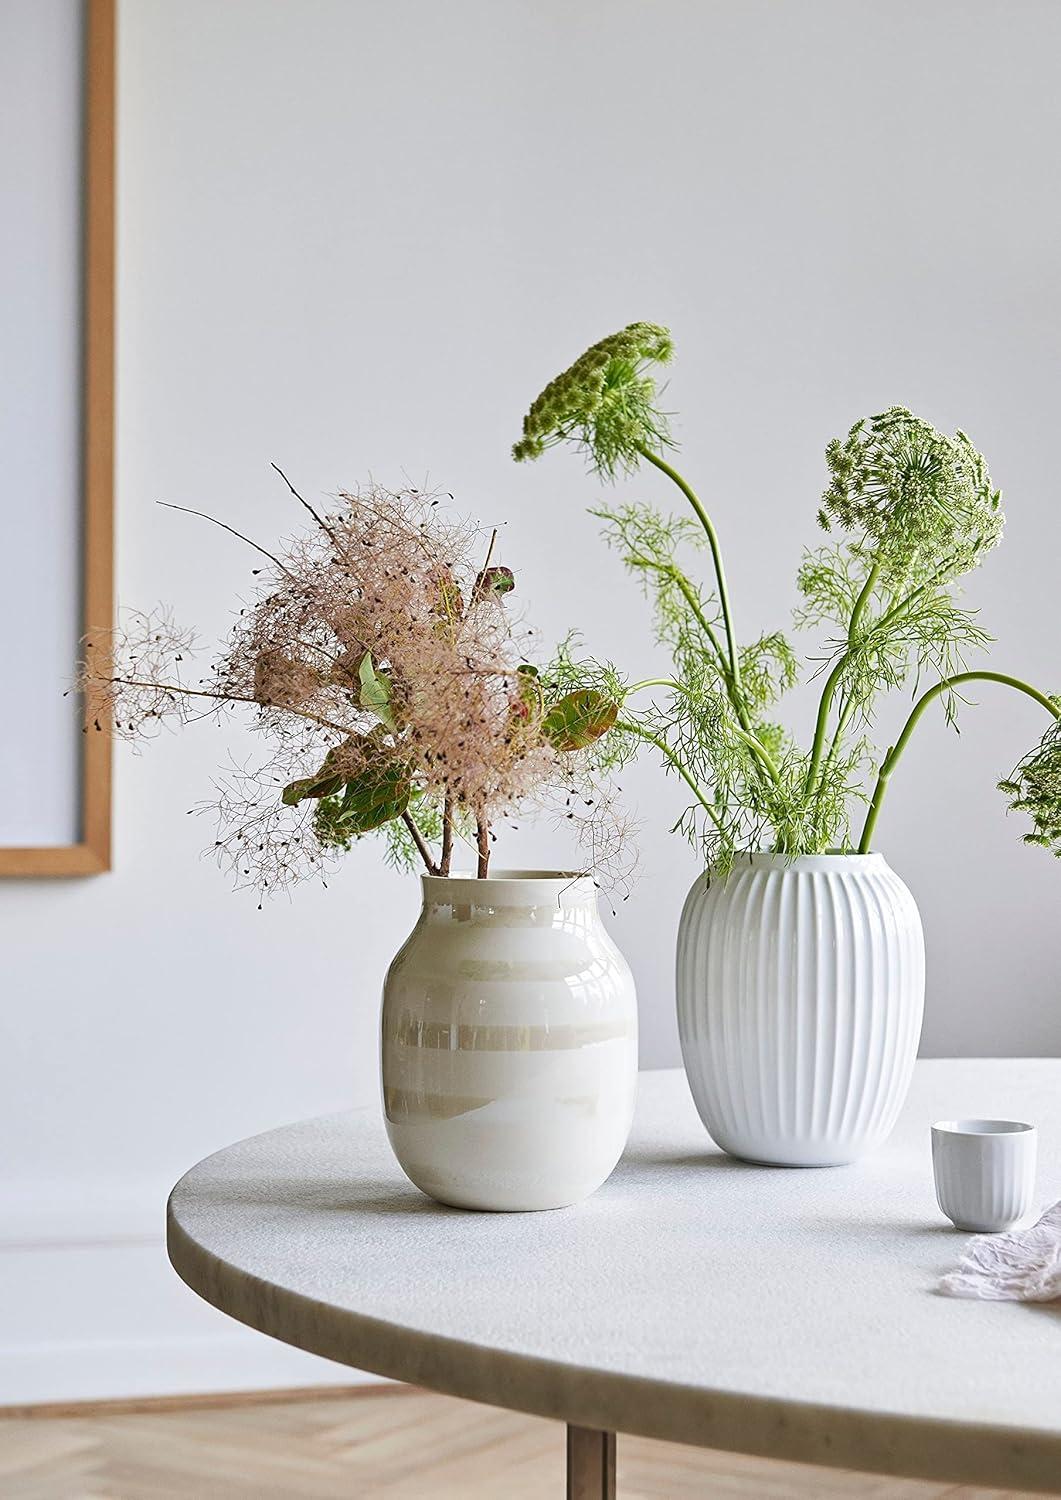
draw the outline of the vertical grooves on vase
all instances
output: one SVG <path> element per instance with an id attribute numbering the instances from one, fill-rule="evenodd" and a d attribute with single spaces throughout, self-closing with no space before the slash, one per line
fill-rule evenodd
<path id="1" fill-rule="evenodd" d="M 881 1133 L 895 1122 L 892 1105 L 902 1068 L 901 1040 L 904 1029 L 904 1009 L 900 1002 L 906 976 L 904 930 L 898 919 L 898 893 L 886 875 L 874 879 L 873 886 L 886 936 L 884 947 L 888 955 L 886 972 L 882 977 L 885 999 L 882 1009 L 881 1071 L 875 1112 L 871 1128 L 874 1133 Z"/>
<path id="2" fill-rule="evenodd" d="M 851 1004 L 862 1013 L 861 1049 L 853 1059 L 858 1065 L 858 1077 L 852 1076 L 849 1101 L 851 1114 L 849 1129 L 853 1139 L 864 1139 L 871 1114 L 878 1055 L 881 1000 L 876 985 L 878 963 L 876 930 L 877 926 L 872 905 L 867 899 L 867 880 L 849 883 L 846 892 L 851 924 L 852 965 Z"/>
<path id="3" fill-rule="evenodd" d="M 814 1139 L 817 1133 L 817 1120 L 824 1083 L 828 1087 L 830 1080 L 825 1070 L 823 1052 L 829 1027 L 828 1002 L 819 989 L 820 943 L 810 935 L 817 933 L 818 897 L 815 872 L 807 872 L 800 877 L 798 885 L 801 897 L 801 921 L 796 933 L 797 951 L 801 961 L 797 981 L 801 997 L 805 997 L 809 1034 L 812 1038 L 811 1065 L 807 1081 L 807 1103 L 804 1129 L 808 1138 Z"/>
<path id="4" fill-rule="evenodd" d="M 787 1123 L 789 1133 L 798 1134 L 803 1113 L 803 1098 L 806 1091 L 803 1060 L 806 1023 L 795 977 L 795 940 L 800 892 L 800 879 L 781 880 L 780 903 L 783 914 L 777 928 L 777 1003 L 792 1015 L 792 1100 Z"/>
<path id="5" fill-rule="evenodd" d="M 694 983 L 705 985 L 705 993 L 699 997 L 696 1011 L 698 1040 L 697 1065 L 705 1094 L 714 1097 L 717 1091 L 714 1073 L 714 1060 L 717 1054 L 719 1028 L 714 1006 L 707 1003 L 707 997 L 716 994 L 717 984 L 713 969 L 717 962 L 717 952 L 721 947 L 721 933 L 712 941 L 712 912 L 713 898 L 712 887 L 704 876 L 696 913 L 699 926 L 693 958 L 695 967 Z"/>
<path id="6" fill-rule="evenodd" d="M 835 1132 L 846 1105 L 850 1090 L 843 1090 L 836 1086 L 839 1079 L 852 1077 L 850 1065 L 853 1015 L 840 1005 L 840 997 L 844 992 L 839 971 L 843 950 L 841 941 L 838 893 L 837 884 L 831 875 L 823 874 L 821 881 L 821 917 L 820 930 L 824 929 L 827 912 L 829 932 L 827 941 L 823 939 L 823 947 L 828 955 L 829 967 L 826 983 L 837 1001 L 833 1021 L 832 1047 L 829 1068 L 834 1085 L 830 1090 L 821 1130 L 823 1137 L 827 1138 Z"/>
<path id="7" fill-rule="evenodd" d="M 781 980 L 782 964 L 780 958 L 789 921 L 789 885 L 774 871 L 762 871 L 762 878 L 769 883 L 770 899 L 766 930 L 759 935 L 763 958 L 760 979 L 759 1009 L 762 1017 L 763 1035 L 761 1048 L 766 1074 L 759 1084 L 759 1091 L 764 1094 L 770 1089 L 773 1100 L 778 1132 L 786 1130 L 795 1108 L 795 1078 L 778 1064 L 778 1059 L 787 1055 L 794 1044 L 797 1020 L 792 1013 L 789 997 Z"/>
<path id="8" fill-rule="evenodd" d="M 877 855 L 839 857 L 832 868 L 819 857 L 790 860 L 763 856 L 756 863 L 740 863 L 726 880 L 698 881 L 686 904 L 680 927 L 677 968 L 679 1024 L 686 1067 L 694 1099 L 708 1129 L 724 1149 L 759 1160 L 814 1164 L 850 1160 L 876 1144 L 892 1127 L 908 1085 L 920 1028 L 923 999 L 923 942 L 917 909 L 907 889 Z"/>
<path id="9" fill-rule="evenodd" d="M 806 898 L 805 922 L 799 938 L 801 949 L 806 949 L 806 967 L 803 988 L 811 1000 L 809 1006 L 813 1019 L 814 1040 L 813 1065 L 810 1082 L 810 1106 L 807 1122 L 808 1137 L 816 1140 L 823 1132 L 823 1107 L 827 1115 L 834 1077 L 827 1062 L 835 1020 L 831 1013 L 836 991 L 830 992 L 826 972 L 826 945 L 821 939 L 822 906 L 818 872 L 812 871 L 804 875 L 802 883 Z"/>
<path id="10" fill-rule="evenodd" d="M 900 984 L 905 992 L 916 993 L 920 998 L 918 1003 L 903 1007 L 897 1022 L 896 1053 L 894 1066 L 896 1077 L 893 1095 L 905 1094 L 919 1041 L 923 1014 L 924 964 L 923 935 L 918 911 L 910 893 L 889 870 L 883 874 L 892 891 L 892 903 L 898 930 L 901 974 Z M 897 1118 L 899 1105 L 893 1105 L 883 1121 L 883 1129 L 890 1129 Z"/>
<path id="11" fill-rule="evenodd" d="M 836 1129 L 840 1138 L 854 1134 L 854 1120 L 861 1100 L 865 1097 L 873 1028 L 873 1016 L 863 1007 L 855 1003 L 850 1005 L 849 1045 L 846 1060 L 849 1083 Z M 852 997 L 864 992 L 865 924 L 863 911 L 856 915 L 852 883 L 837 879 L 835 893 L 838 909 L 842 909 L 844 916 L 844 933 L 837 933 L 837 946 L 844 951 L 844 964 L 838 969 L 837 988 Z"/>
<path id="12" fill-rule="evenodd" d="M 908 971 L 906 960 L 906 924 L 899 922 L 900 895 L 887 875 L 881 875 L 874 882 L 883 918 L 888 930 L 887 946 L 890 956 L 888 1003 L 885 1009 L 885 1035 L 883 1039 L 882 1078 L 874 1128 L 878 1133 L 891 1128 L 897 1110 L 893 1110 L 892 1102 L 896 1096 L 896 1086 L 902 1071 L 902 1042 L 907 1012 L 901 1004 L 895 1002 L 902 993 Z"/>
<path id="13" fill-rule="evenodd" d="M 836 951 L 831 924 L 831 896 L 827 874 L 814 870 L 805 876 L 810 896 L 810 927 L 807 944 L 812 958 L 813 977 L 809 984 L 809 992 L 816 1000 L 815 1073 L 813 1077 L 813 1106 L 810 1115 L 810 1138 L 821 1141 L 828 1134 L 828 1121 L 836 1094 L 836 1044 L 841 1030 L 839 997 L 836 987 Z"/>
<path id="14" fill-rule="evenodd" d="M 755 871 L 748 877 L 746 901 L 741 923 L 747 934 L 749 961 L 754 951 L 754 993 L 749 996 L 747 1025 L 748 1038 L 740 1050 L 751 1065 L 742 1079 L 745 1098 L 755 1103 L 748 1112 L 754 1115 L 752 1123 L 761 1135 L 766 1135 L 770 1128 L 768 1122 L 769 1100 L 762 1083 L 769 1072 L 768 1052 L 770 1035 L 766 1012 L 769 987 L 765 979 L 766 949 L 768 938 L 767 899 L 771 889 L 770 872 Z M 776 1098 L 773 1102 L 773 1114 L 777 1111 Z"/>
<path id="15" fill-rule="evenodd" d="M 714 1064 L 712 1080 L 716 1099 L 726 1102 L 721 1104 L 721 1119 L 728 1124 L 732 1116 L 732 1096 L 733 1086 L 729 987 L 726 980 L 729 963 L 729 954 L 737 924 L 726 921 L 720 924 L 721 930 L 710 945 L 708 969 L 709 980 L 710 1014 L 713 1019 L 715 1031 L 711 1040 L 710 1055 Z M 715 897 L 712 905 L 716 907 L 725 889 L 724 882 L 717 882 L 714 887 Z M 738 874 L 733 892 L 727 894 L 734 902 L 740 899 L 740 875 Z"/>

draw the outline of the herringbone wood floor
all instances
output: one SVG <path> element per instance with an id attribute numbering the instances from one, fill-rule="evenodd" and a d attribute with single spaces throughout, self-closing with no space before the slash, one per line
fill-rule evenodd
<path id="1" fill-rule="evenodd" d="M 211 1404 L 158 1404 L 134 1411 L 96 1407 L 85 1414 L 0 1415 L 0 1495 L 5 1500 L 216 1500 L 490 1500 L 560 1500 L 563 1494 L 564 1430 L 555 1423 L 398 1387 L 347 1393 Z M 619 1493 L 624 1500 L 888 1500 L 1014 1500 L 1018 1493 L 881 1478 L 767 1462 L 627 1437 L 619 1437 Z"/>

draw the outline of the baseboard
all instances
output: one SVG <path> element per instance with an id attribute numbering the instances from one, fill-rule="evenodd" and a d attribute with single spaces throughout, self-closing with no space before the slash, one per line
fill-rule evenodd
<path id="1" fill-rule="evenodd" d="M 323 1386 L 303 1386 L 126 1398 L 71 1402 L 53 1402 L 0 1406 L 0 1420 L 48 1420 L 153 1414 L 171 1412 L 229 1410 L 282 1404 L 288 1406 L 311 1402 L 347 1401 L 356 1399 L 424 1392 L 418 1387 L 384 1379 L 370 1379 L 354 1384 Z"/>
<path id="2" fill-rule="evenodd" d="M 46 1342 L 37 1346 L 0 1346 L 0 1415 L 7 1407 L 74 1407 L 89 1403 L 141 1404 L 157 1398 L 204 1403 L 227 1392 L 260 1399 L 274 1391 L 350 1388 L 378 1384 L 378 1378 L 325 1361 L 246 1330 L 235 1329 L 232 1335 L 208 1338 L 166 1338 L 122 1341 L 90 1340 L 76 1343 Z"/>
<path id="3" fill-rule="evenodd" d="M 31 1192 L 6 1187 L 0 1198 L 0 1407 L 120 1400 L 361 1385 L 376 1378 L 274 1341 L 229 1319 L 196 1297 L 168 1266 L 163 1235 L 163 1192 L 153 1184 L 78 1183 L 41 1185 Z"/>

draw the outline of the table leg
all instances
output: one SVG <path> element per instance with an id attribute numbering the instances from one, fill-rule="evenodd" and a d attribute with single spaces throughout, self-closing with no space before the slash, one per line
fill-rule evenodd
<path id="1" fill-rule="evenodd" d="M 568 1425 L 567 1430 L 567 1500 L 616 1500 L 616 1433 Z"/>

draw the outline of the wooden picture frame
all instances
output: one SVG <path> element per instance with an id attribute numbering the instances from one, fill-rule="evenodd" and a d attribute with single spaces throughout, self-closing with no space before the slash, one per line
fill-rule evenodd
<path id="1" fill-rule="evenodd" d="M 84 635 L 90 640 L 94 631 L 109 632 L 113 619 L 113 555 L 115 134 L 116 0 L 84 0 L 84 53 L 82 269 L 81 504 L 82 541 L 81 614 Z M 81 737 L 79 835 L 75 843 L 34 847 L 0 847 L 0 876 L 81 876 L 107 871 L 111 863 L 111 736 L 87 724 Z"/>

